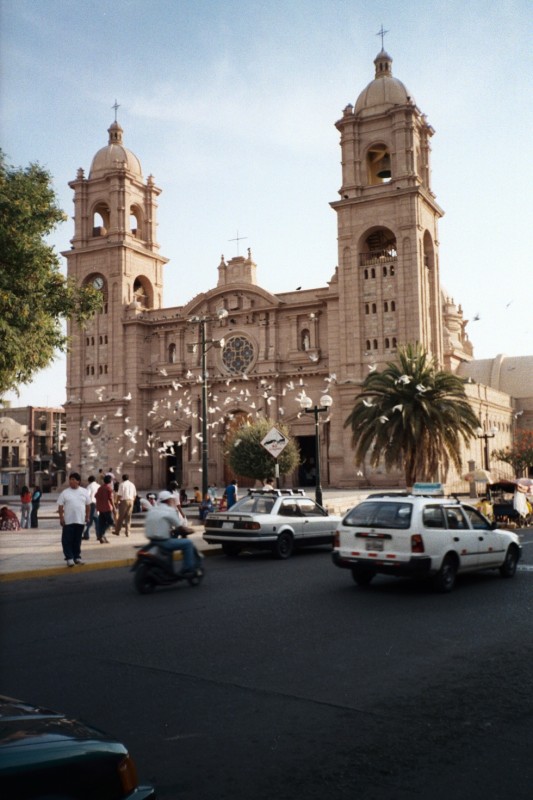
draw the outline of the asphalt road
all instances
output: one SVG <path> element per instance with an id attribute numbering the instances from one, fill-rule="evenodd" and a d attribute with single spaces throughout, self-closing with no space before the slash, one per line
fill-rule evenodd
<path id="1" fill-rule="evenodd" d="M 533 795 L 533 623 L 533 531 L 525 535 L 523 568 L 513 580 L 502 580 L 496 572 L 463 577 L 451 595 L 436 595 L 424 584 L 378 577 L 367 590 L 354 586 L 348 573 L 334 567 L 326 550 L 298 554 L 284 563 L 262 554 L 230 560 L 218 555 L 207 560 L 207 578 L 198 589 L 179 584 L 144 598 L 134 593 L 130 573 L 122 569 L 61 575 L 1 586 L 1 692 L 63 710 L 111 733 L 127 743 L 137 763 L 141 779 L 155 784 L 162 800 L 335 800 L 343 798 L 370 800 L 450 800 L 529 800 Z"/>

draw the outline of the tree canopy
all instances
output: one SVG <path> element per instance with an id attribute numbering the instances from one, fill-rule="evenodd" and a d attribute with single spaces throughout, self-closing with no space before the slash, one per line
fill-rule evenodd
<path id="1" fill-rule="evenodd" d="M 504 449 L 496 450 L 491 453 L 491 458 L 510 464 L 514 469 L 517 476 L 526 471 L 529 467 L 533 467 L 533 430 L 518 430 L 515 435 L 513 447 L 508 447 Z"/>
<path id="2" fill-rule="evenodd" d="M 272 427 L 276 427 L 289 441 L 277 460 L 280 474 L 287 474 L 298 466 L 300 459 L 299 450 L 296 442 L 290 435 L 288 429 L 285 425 L 266 419 L 261 419 L 254 422 L 248 422 L 232 431 L 226 442 L 229 465 L 235 474 L 245 477 L 261 480 L 274 476 L 275 466 L 276 461 L 261 444 L 262 440 Z"/>
<path id="3" fill-rule="evenodd" d="M 444 478 L 452 464 L 461 470 L 461 442 L 474 438 L 480 423 L 468 401 L 462 379 L 450 373 L 438 370 L 435 361 L 419 345 L 408 345 L 398 349 L 398 363 L 390 362 L 382 372 L 372 371 L 364 381 L 361 394 L 357 397 L 352 411 L 345 423 L 345 427 L 351 427 L 356 464 L 361 465 L 369 452 L 371 465 L 376 467 L 382 459 L 387 469 L 398 469 L 404 471 L 406 486 L 411 487 L 417 481 L 435 480 L 440 466 Z"/>
<path id="4" fill-rule="evenodd" d="M 7 164 L 4 155 L 0 150 L 0 393 L 17 389 L 20 384 L 30 382 L 36 372 L 45 367 L 52 361 L 56 350 L 65 350 L 68 345 L 62 322 L 71 317 L 82 323 L 97 310 L 101 302 L 100 294 L 90 287 L 78 287 L 61 273 L 58 253 L 44 240 L 66 216 L 58 206 L 50 174 L 37 164 L 31 164 L 26 168 L 15 168 Z"/>

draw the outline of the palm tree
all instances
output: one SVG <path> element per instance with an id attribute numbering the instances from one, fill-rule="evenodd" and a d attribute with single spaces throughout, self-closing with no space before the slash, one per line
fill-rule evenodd
<path id="1" fill-rule="evenodd" d="M 371 372 L 363 383 L 361 395 L 356 399 L 354 407 L 343 427 L 351 427 L 356 464 L 361 464 L 370 450 L 370 464 L 376 467 L 382 458 L 387 469 L 404 469 L 406 487 L 412 487 L 417 480 L 426 481 L 434 479 L 440 466 L 445 477 L 452 463 L 459 472 L 461 468 L 460 448 L 462 439 L 466 442 L 475 437 L 480 423 L 466 397 L 463 380 L 457 376 L 437 369 L 436 361 L 419 345 L 408 345 L 398 349 L 398 363 L 389 362 L 382 372 Z"/>

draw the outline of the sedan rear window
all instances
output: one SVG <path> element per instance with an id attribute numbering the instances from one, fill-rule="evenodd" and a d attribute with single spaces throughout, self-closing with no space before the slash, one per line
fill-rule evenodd
<path id="1" fill-rule="evenodd" d="M 343 524 L 356 527 L 367 526 L 379 528 L 408 529 L 411 523 L 412 504 L 401 502 L 364 502 L 351 510 L 343 520 Z"/>

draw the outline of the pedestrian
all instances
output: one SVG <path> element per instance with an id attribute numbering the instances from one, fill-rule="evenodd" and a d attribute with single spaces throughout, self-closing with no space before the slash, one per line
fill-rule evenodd
<path id="1" fill-rule="evenodd" d="M 216 484 L 211 484 L 208 488 L 208 493 L 212 503 L 216 508 L 217 502 L 217 489 Z"/>
<path id="2" fill-rule="evenodd" d="M 215 508 L 208 491 L 199 506 L 199 520 L 204 521 L 208 514 L 214 511 Z"/>
<path id="3" fill-rule="evenodd" d="M 137 492 L 134 484 L 129 479 L 129 474 L 123 474 L 121 483 L 118 489 L 118 514 L 113 534 L 119 536 L 121 528 L 124 524 L 126 538 L 129 537 L 133 507 Z"/>
<path id="4" fill-rule="evenodd" d="M 159 546 L 168 551 L 172 552 L 178 550 L 182 552 L 183 560 L 183 567 L 181 574 L 185 577 L 191 577 L 195 575 L 196 568 L 200 566 L 201 561 L 195 554 L 193 543 L 185 538 L 172 538 L 172 530 L 179 529 L 185 533 L 192 533 L 193 529 L 182 524 L 182 518 L 177 514 L 175 497 L 170 491 L 163 491 L 159 493 L 157 505 L 148 510 L 145 522 L 145 535 L 150 539 L 158 539 Z"/>
<path id="5" fill-rule="evenodd" d="M 263 482 L 263 489 L 266 490 L 272 490 L 276 487 L 274 487 L 274 483 L 272 478 L 265 478 Z"/>
<path id="6" fill-rule="evenodd" d="M 21 518 L 20 522 L 21 528 L 26 529 L 30 527 L 31 500 L 32 496 L 30 491 L 28 487 L 24 485 L 21 490 L 20 494 L 21 504 Z"/>
<path id="7" fill-rule="evenodd" d="M 97 538 L 100 543 L 108 543 L 106 536 L 107 529 L 114 526 L 115 516 L 116 510 L 113 495 L 112 477 L 109 475 L 104 476 L 104 482 L 98 489 L 95 496 L 96 509 L 98 513 L 97 526 L 96 530 L 97 534 Z"/>
<path id="8" fill-rule="evenodd" d="M 90 501 L 88 491 L 81 486 L 81 477 L 79 473 L 73 471 L 69 476 L 69 487 L 63 490 L 60 494 L 57 501 L 60 524 L 62 528 L 62 545 L 64 556 L 68 567 L 84 564 L 81 554 L 81 544 L 84 526 L 88 522 L 90 511 Z"/>
<path id="9" fill-rule="evenodd" d="M 226 498 L 227 510 L 228 510 L 237 502 L 238 498 L 238 489 L 237 482 L 234 478 L 226 488 L 225 493 Z"/>
<path id="10" fill-rule="evenodd" d="M 200 490 L 198 486 L 194 486 L 193 488 L 194 498 L 193 502 L 199 505 L 202 501 L 202 495 Z"/>
<path id="11" fill-rule="evenodd" d="M 114 483 L 116 479 L 111 466 L 110 466 L 104 476 L 105 477 L 106 475 L 110 475 L 113 483 Z"/>
<path id="12" fill-rule="evenodd" d="M 34 484 L 31 488 L 32 489 L 31 504 L 30 525 L 32 529 L 38 528 L 38 514 L 42 493 L 39 487 Z"/>
<path id="13" fill-rule="evenodd" d="M 89 494 L 91 504 L 90 511 L 89 520 L 84 531 L 83 538 L 85 540 L 89 540 L 90 536 L 89 535 L 91 527 L 94 523 L 96 535 L 97 533 L 97 516 L 95 496 L 100 486 L 100 484 L 96 481 L 95 476 L 91 475 L 88 480 L 87 490 Z"/>
<path id="14" fill-rule="evenodd" d="M 16 531 L 20 530 L 20 524 L 17 516 L 15 512 L 10 509 L 6 505 L 0 509 L 0 531 Z"/>

